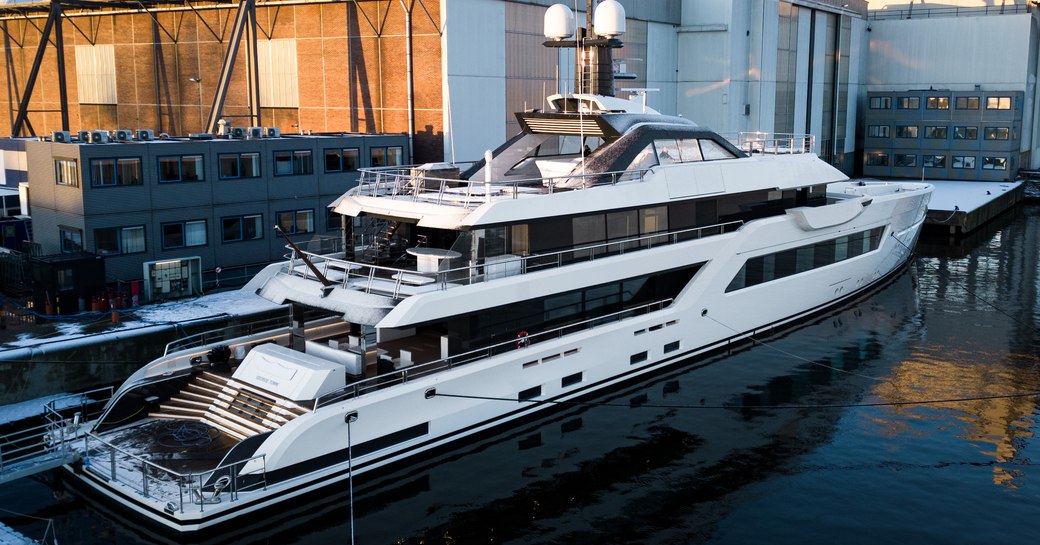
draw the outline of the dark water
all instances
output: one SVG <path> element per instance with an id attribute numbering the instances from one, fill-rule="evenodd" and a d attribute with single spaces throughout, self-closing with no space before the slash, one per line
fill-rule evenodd
<path id="1" fill-rule="evenodd" d="M 941 237 L 922 240 L 920 259 L 882 290 L 764 343 L 684 367 L 591 400 L 622 406 L 573 406 L 357 487 L 354 528 L 358 544 L 423 543 L 603 544 L 884 543 L 1017 543 L 1040 536 L 1040 469 L 1030 461 L 1040 457 L 1037 397 L 999 397 L 1040 390 L 1037 323 L 1040 319 L 1040 206 L 1026 205 L 969 240 L 953 243 Z M 25 480 L 0 488 L 0 507 L 54 520 L 61 544 L 154 543 L 161 541 L 76 498 L 59 499 L 41 482 Z M 349 505 L 343 487 L 259 521 L 244 522 L 209 543 L 350 543 Z M 43 536 L 44 523 L 0 513 L 0 520 L 36 539 Z M 860 404 L 989 397 L 972 401 L 916 405 L 850 406 Z"/>

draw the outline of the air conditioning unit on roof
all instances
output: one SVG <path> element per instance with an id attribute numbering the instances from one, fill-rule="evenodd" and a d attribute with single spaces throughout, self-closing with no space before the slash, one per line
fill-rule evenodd
<path id="1" fill-rule="evenodd" d="M 242 139 L 247 137 L 247 130 L 243 127 L 232 127 L 229 132 L 230 138 Z"/>
<path id="2" fill-rule="evenodd" d="M 263 127 L 249 127 L 248 132 L 248 138 L 253 139 L 259 139 L 264 137 L 265 131 Z"/>
<path id="3" fill-rule="evenodd" d="M 95 130 L 90 132 L 89 140 L 91 144 L 101 144 L 108 143 L 110 135 L 108 131 L 102 130 Z"/>
<path id="4" fill-rule="evenodd" d="M 266 130 L 266 136 L 269 138 L 280 138 L 280 129 L 276 127 L 267 127 Z"/>
<path id="5" fill-rule="evenodd" d="M 126 129 L 118 129 L 114 131 L 114 140 L 120 142 L 127 142 L 133 140 L 133 131 Z"/>
<path id="6" fill-rule="evenodd" d="M 52 136 L 52 142 L 59 143 L 70 143 L 72 140 L 71 133 L 68 131 L 53 131 Z"/>
<path id="7" fill-rule="evenodd" d="M 90 140 L 90 131 L 84 130 L 80 130 L 77 134 L 77 138 L 80 143 L 88 143 Z"/>
<path id="8" fill-rule="evenodd" d="M 138 129 L 136 132 L 136 140 L 141 141 L 152 141 L 155 137 L 154 130 L 150 129 Z"/>

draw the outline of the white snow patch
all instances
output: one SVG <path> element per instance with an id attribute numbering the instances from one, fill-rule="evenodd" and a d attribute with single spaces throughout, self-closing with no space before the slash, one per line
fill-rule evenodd
<path id="1" fill-rule="evenodd" d="M 954 212 L 955 206 L 961 212 L 969 212 L 979 208 L 998 198 L 1004 193 L 1015 190 L 1022 182 L 990 182 L 939 180 L 925 180 L 935 186 L 929 205 L 929 210 Z"/>
<path id="2" fill-rule="evenodd" d="M 15 422 L 23 419 L 41 415 L 45 413 L 45 409 L 47 404 L 53 401 L 56 409 L 62 409 L 76 406 L 88 400 L 83 396 L 64 393 L 49 396 L 6 405 L 0 406 L 0 424 Z"/>

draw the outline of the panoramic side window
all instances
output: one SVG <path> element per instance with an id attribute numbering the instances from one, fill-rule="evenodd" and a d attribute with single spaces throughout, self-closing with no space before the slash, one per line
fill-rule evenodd
<path id="1" fill-rule="evenodd" d="M 700 146 L 704 160 L 714 160 L 735 158 L 735 155 L 718 143 L 713 140 L 707 139 L 700 139 Z"/>

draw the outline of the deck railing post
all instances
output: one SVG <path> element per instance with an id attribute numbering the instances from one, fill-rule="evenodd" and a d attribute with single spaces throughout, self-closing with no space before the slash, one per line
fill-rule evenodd
<path id="1" fill-rule="evenodd" d="M 116 452 L 114 448 L 110 448 L 110 468 L 111 478 L 112 482 L 117 482 L 116 459 Z"/>
<path id="2" fill-rule="evenodd" d="M 141 466 L 142 484 L 142 492 L 145 498 L 149 498 L 147 467 L 146 463 L 142 462 Z"/>

